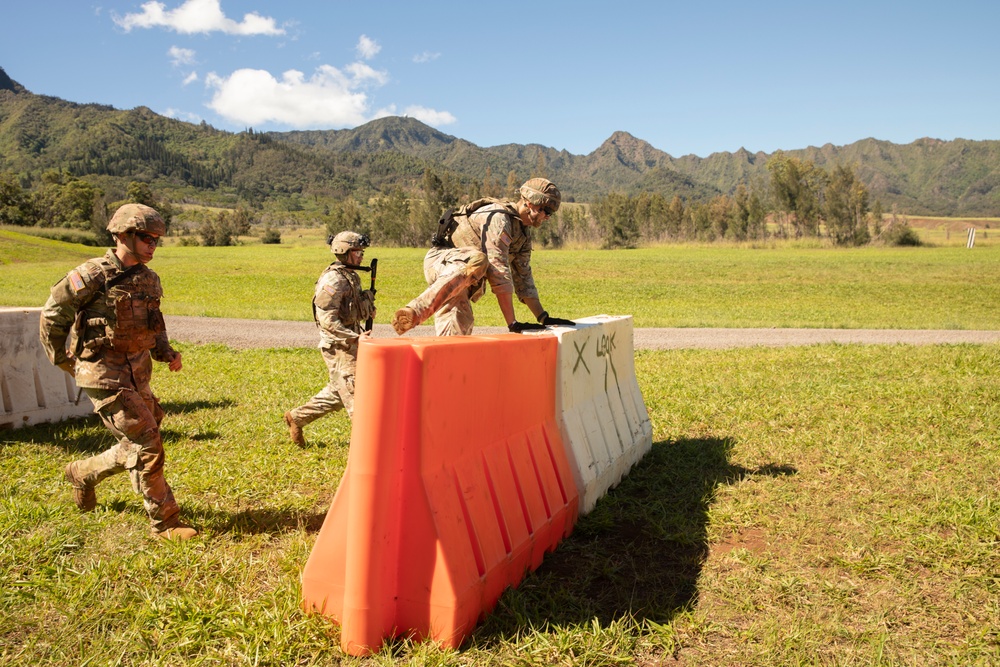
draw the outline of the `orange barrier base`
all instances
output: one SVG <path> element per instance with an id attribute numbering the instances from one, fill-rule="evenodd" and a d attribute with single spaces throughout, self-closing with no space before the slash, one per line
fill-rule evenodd
<path id="1" fill-rule="evenodd" d="M 303 607 L 320 611 L 341 624 L 341 648 L 358 656 L 378 649 L 385 639 L 399 636 L 432 639 L 448 647 L 458 647 L 508 586 L 516 586 L 572 529 L 578 514 L 578 494 L 555 416 L 555 384 L 558 342 L 554 336 L 491 336 L 367 340 L 360 345 L 351 449 L 344 476 L 302 575 Z"/>

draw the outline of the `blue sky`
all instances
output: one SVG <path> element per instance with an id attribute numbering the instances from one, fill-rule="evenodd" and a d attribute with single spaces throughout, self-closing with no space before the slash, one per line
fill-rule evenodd
<path id="1" fill-rule="evenodd" d="M 904 144 L 922 137 L 1000 140 L 1000 1 L 931 1 L 754 2 L 649 0 L 520 2 L 345 0 L 184 0 L 140 1 L 36 0 L 8 3 L 0 14 L 0 67 L 30 91 L 82 103 L 103 103 L 122 109 L 146 106 L 163 115 L 232 130 L 346 129 L 385 115 L 408 115 L 481 146 L 536 143 L 582 155 L 592 152 L 615 131 L 625 131 L 674 156 L 739 150 L 771 152 L 827 144 L 843 145 L 869 137 Z"/>

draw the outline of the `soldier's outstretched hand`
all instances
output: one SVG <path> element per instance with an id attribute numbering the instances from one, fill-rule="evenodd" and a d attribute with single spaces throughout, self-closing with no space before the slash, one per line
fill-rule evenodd
<path id="1" fill-rule="evenodd" d="M 172 358 L 168 364 L 169 371 L 176 372 L 182 370 L 182 356 L 180 352 L 175 352 L 175 356 Z"/>

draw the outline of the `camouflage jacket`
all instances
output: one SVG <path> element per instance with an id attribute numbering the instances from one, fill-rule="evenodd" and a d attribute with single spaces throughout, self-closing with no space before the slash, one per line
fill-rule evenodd
<path id="1" fill-rule="evenodd" d="M 103 257 L 89 260 L 71 271 L 51 288 L 49 297 L 42 310 L 40 321 L 40 340 L 48 358 L 55 365 L 64 367 L 75 360 L 76 385 L 82 387 L 112 389 L 148 384 L 152 370 L 151 358 L 168 363 L 176 354 L 168 341 L 165 324 L 160 308 L 162 290 L 158 275 L 143 264 L 126 269 L 112 249 Z"/>
<path id="2" fill-rule="evenodd" d="M 330 348 L 347 351 L 356 355 L 361 325 L 370 315 L 374 307 L 374 300 L 370 290 L 362 290 L 359 276 L 354 270 L 338 261 L 333 263 L 327 267 L 316 282 L 313 304 L 313 315 L 320 332 L 319 348 Z"/>
<path id="3" fill-rule="evenodd" d="M 506 202 L 486 205 L 470 214 L 457 218 L 458 225 L 451 237 L 455 247 L 472 247 L 486 253 L 489 264 L 486 277 L 494 294 L 516 293 L 519 298 L 538 298 L 538 292 L 535 285 L 530 264 L 532 248 L 530 228 L 525 226 L 517 214 L 513 204 Z"/>

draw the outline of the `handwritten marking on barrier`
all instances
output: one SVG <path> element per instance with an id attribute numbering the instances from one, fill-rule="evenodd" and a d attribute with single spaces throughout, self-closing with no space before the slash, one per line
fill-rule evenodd
<path id="1" fill-rule="evenodd" d="M 619 386 L 617 372 L 614 365 L 612 354 L 616 348 L 616 344 L 615 340 L 616 332 L 609 336 L 604 334 L 600 336 L 597 346 L 597 358 L 605 357 L 605 376 L 604 389 L 607 394 L 608 387 L 607 378 L 608 374 L 607 372 L 609 367 L 614 375 L 616 386 Z"/>
<path id="2" fill-rule="evenodd" d="M 589 375 L 590 371 L 584 359 L 583 355 L 586 349 L 586 343 L 590 341 L 584 341 L 582 346 L 578 345 L 576 341 L 572 341 L 577 353 L 577 358 L 573 368 L 573 373 L 575 373 L 581 362 Z"/>

